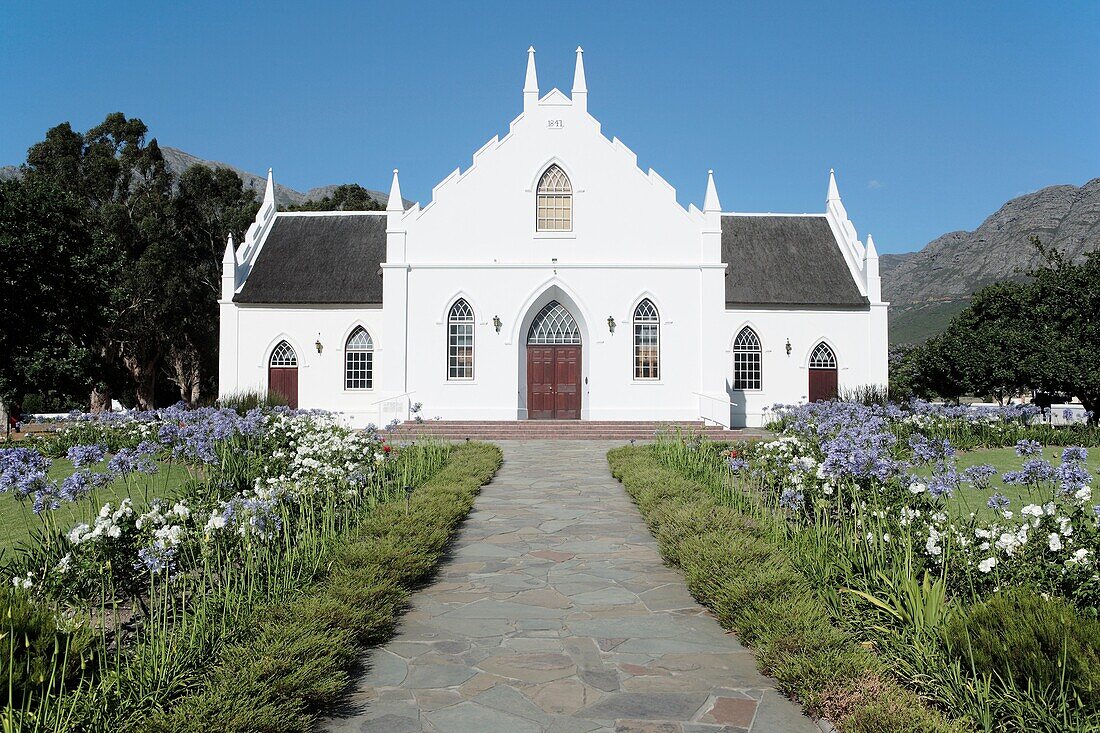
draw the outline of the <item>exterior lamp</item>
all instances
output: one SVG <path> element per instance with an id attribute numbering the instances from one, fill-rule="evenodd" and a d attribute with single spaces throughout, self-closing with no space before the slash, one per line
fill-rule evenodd
<path id="1" fill-rule="evenodd" d="M 790 342 L 789 337 L 786 341 L 785 348 L 786 353 L 789 357 L 792 351 L 792 346 Z"/>
<path id="2" fill-rule="evenodd" d="M 499 334 L 501 330 L 502 326 L 502 322 L 498 315 L 493 315 L 493 323 L 496 333 Z"/>
<path id="3" fill-rule="evenodd" d="M 608 316 L 607 320 L 610 333 L 614 334 L 616 323 L 613 316 Z"/>
<path id="4" fill-rule="evenodd" d="M 321 342 L 319 338 L 315 341 L 315 346 L 316 350 L 319 355 L 322 353 L 323 349 L 323 345 Z"/>

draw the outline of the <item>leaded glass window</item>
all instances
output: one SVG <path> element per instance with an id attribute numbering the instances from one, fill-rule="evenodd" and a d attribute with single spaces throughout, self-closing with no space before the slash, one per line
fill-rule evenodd
<path id="1" fill-rule="evenodd" d="M 633 319 L 634 331 L 634 378 L 642 380 L 659 379 L 659 344 L 660 328 L 658 311 L 649 299 L 643 299 L 635 310 Z"/>
<path id="2" fill-rule="evenodd" d="M 811 355 L 809 365 L 810 368 L 824 369 L 837 369 L 837 364 L 834 352 L 825 342 L 820 342 L 815 348 Z"/>
<path id="3" fill-rule="evenodd" d="M 474 315 L 472 309 L 464 299 L 458 299 L 451 308 L 448 317 L 448 380 L 467 380 L 473 378 L 474 353 Z"/>
<path id="4" fill-rule="evenodd" d="M 540 178 L 537 189 L 537 210 L 536 215 L 538 231 L 572 231 L 572 191 L 570 182 L 564 171 L 557 165 L 551 165 Z"/>
<path id="5" fill-rule="evenodd" d="M 270 366 L 275 367 L 297 367 L 298 364 L 295 350 L 287 341 L 283 340 L 276 346 L 271 355 L 270 360 Z"/>
<path id="6" fill-rule="evenodd" d="M 352 333 L 347 340 L 345 348 L 345 390 L 371 389 L 373 384 L 373 341 L 369 334 L 363 327 L 359 325 Z"/>
<path id="7" fill-rule="evenodd" d="M 761 343 L 755 331 L 751 328 L 746 326 L 739 333 L 734 342 L 733 388 L 739 390 L 760 390 L 762 386 Z"/>
<path id="8" fill-rule="evenodd" d="M 551 301 L 537 314 L 529 330 L 527 344 L 534 345 L 579 344 L 581 340 L 578 326 L 572 316 L 566 308 L 556 301 Z"/>

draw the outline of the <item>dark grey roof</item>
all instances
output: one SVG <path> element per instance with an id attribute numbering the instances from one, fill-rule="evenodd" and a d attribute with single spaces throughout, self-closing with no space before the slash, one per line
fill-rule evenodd
<path id="1" fill-rule="evenodd" d="M 773 306 L 803 306 L 821 308 L 862 308 L 868 305 L 867 298 L 861 294 L 824 216 L 752 216 L 723 215 L 722 220 L 722 257 L 727 266 L 725 289 L 727 307 L 750 305 Z"/>
<path id="2" fill-rule="evenodd" d="M 241 291 L 233 300 L 240 303 L 304 304 L 381 304 L 383 291 L 380 264 L 385 261 L 387 216 L 383 215 L 335 215 L 277 216 Z"/>

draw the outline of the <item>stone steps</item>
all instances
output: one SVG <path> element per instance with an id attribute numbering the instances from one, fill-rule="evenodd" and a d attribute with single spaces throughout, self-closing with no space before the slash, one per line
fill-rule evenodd
<path id="1" fill-rule="evenodd" d="M 578 420 L 478 421 L 433 421 L 418 423 L 410 421 L 399 425 L 388 433 L 399 439 L 434 438 L 452 440 L 580 440 L 651 440 L 658 431 L 671 432 L 700 433 L 713 440 L 730 440 L 739 438 L 742 432 L 694 421 L 582 421 Z"/>

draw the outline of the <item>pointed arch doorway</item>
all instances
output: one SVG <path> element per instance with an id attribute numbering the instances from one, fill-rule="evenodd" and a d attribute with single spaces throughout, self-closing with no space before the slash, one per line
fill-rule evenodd
<path id="1" fill-rule="evenodd" d="M 580 419 L 582 392 L 582 344 L 580 330 L 575 319 L 568 309 L 556 300 L 551 300 L 536 315 L 528 331 L 526 343 L 527 361 L 527 419 Z"/>

